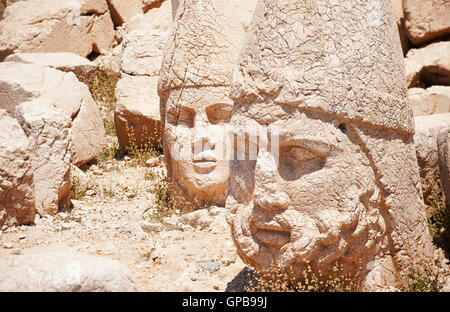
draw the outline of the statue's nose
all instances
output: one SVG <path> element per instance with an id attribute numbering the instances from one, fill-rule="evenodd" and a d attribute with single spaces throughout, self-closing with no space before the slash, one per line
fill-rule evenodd
<path id="1" fill-rule="evenodd" d="M 213 136 L 209 128 L 207 123 L 201 121 L 196 119 L 194 123 L 193 140 L 194 155 L 200 154 L 206 150 L 215 150 L 216 141 Z"/>
<path id="2" fill-rule="evenodd" d="M 259 151 L 255 171 L 255 178 L 254 201 L 254 205 L 264 210 L 272 210 L 287 209 L 290 202 L 290 198 L 282 189 L 281 178 L 278 173 L 278 167 L 277 162 L 272 154 L 266 151 Z"/>

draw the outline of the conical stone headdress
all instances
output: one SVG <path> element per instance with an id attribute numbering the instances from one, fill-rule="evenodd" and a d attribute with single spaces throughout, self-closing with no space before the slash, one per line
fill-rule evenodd
<path id="1" fill-rule="evenodd" d="M 231 97 L 236 101 L 259 102 L 269 99 L 276 103 L 290 105 L 320 111 L 380 127 L 395 129 L 401 132 L 414 133 L 414 126 L 411 111 L 406 102 L 406 87 L 402 52 L 391 4 L 388 0 L 347 1 L 337 0 L 304 0 L 300 1 L 284 0 L 271 1 L 264 0 L 259 3 L 240 58 L 234 73 Z"/>
<path id="2" fill-rule="evenodd" d="M 232 72 L 244 34 L 242 28 L 233 17 L 230 8 L 225 0 L 183 0 L 178 7 L 171 36 L 163 60 L 158 88 L 158 92 L 161 97 L 170 90 L 188 87 L 229 86 Z"/>

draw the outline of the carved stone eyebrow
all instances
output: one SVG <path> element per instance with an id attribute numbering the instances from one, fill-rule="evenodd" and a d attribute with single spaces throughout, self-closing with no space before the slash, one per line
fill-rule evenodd
<path id="1" fill-rule="evenodd" d="M 323 157 L 329 156 L 332 152 L 342 151 L 342 149 L 334 144 L 321 139 L 315 138 L 311 138 L 306 136 L 304 137 L 297 136 L 293 138 L 286 140 L 280 140 L 279 147 L 297 146 L 308 150 Z"/>

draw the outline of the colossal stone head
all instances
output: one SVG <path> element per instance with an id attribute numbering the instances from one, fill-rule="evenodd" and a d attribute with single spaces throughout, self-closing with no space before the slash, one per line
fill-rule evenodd
<path id="1" fill-rule="evenodd" d="M 230 164 L 230 191 L 226 205 L 233 213 L 229 219 L 235 244 L 243 261 L 261 271 L 277 266 L 300 279 L 309 264 L 316 275 L 330 276 L 334 263 L 339 263 L 345 272 L 360 282 L 360 286 L 370 289 L 394 286 L 405 270 L 416 263 L 426 266 L 430 265 L 433 253 L 425 216 L 413 140 L 414 126 L 411 112 L 407 104 L 402 53 L 390 1 L 324 0 L 318 1 L 260 0 L 234 72 L 231 93 L 234 103 L 231 127 L 236 142 L 244 142 L 238 152 L 245 154 L 245 160 L 233 160 Z"/>
<path id="2" fill-rule="evenodd" d="M 229 174 L 229 164 L 227 154 L 226 125 L 230 122 L 233 101 L 228 97 L 232 71 L 256 2 L 255 0 L 247 1 L 244 6 L 236 0 L 231 1 L 221 0 L 185 0 L 179 2 L 172 32 L 163 61 L 158 88 L 158 92 L 161 98 L 161 114 L 164 125 L 163 137 L 165 158 L 169 177 L 180 193 L 190 201 L 200 204 L 206 203 L 224 206 Z"/>

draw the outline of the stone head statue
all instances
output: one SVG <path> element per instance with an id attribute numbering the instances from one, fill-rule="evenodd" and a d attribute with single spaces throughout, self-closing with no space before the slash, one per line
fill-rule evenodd
<path id="1" fill-rule="evenodd" d="M 231 4 L 239 1 L 213 0 L 183 0 L 178 3 L 173 29 L 163 61 L 158 89 L 161 100 L 161 115 L 164 127 L 163 136 L 164 152 L 169 178 L 184 197 L 191 202 L 224 205 L 229 175 L 229 163 L 227 154 L 226 125 L 230 122 L 233 101 L 228 97 L 232 71 L 245 35 L 245 28 L 250 22 L 256 0 L 248 1 L 246 6 L 237 8 Z"/>
<path id="2" fill-rule="evenodd" d="M 242 260 L 262 272 L 275 265 L 300 278 L 309 265 L 315 273 L 327 276 L 336 262 L 342 265 L 346 273 L 358 278 L 363 288 L 376 289 L 395 285 L 402 273 L 415 261 L 421 265 L 430 265 L 433 252 L 426 222 L 413 140 L 414 126 L 411 112 L 407 104 L 402 53 L 390 1 L 323 0 L 319 1 L 260 0 L 234 72 L 231 93 L 234 103 L 231 127 L 235 140 L 244 142 L 243 159 L 230 161 L 230 190 L 226 205 L 233 213 L 229 219 L 235 244 Z"/>

